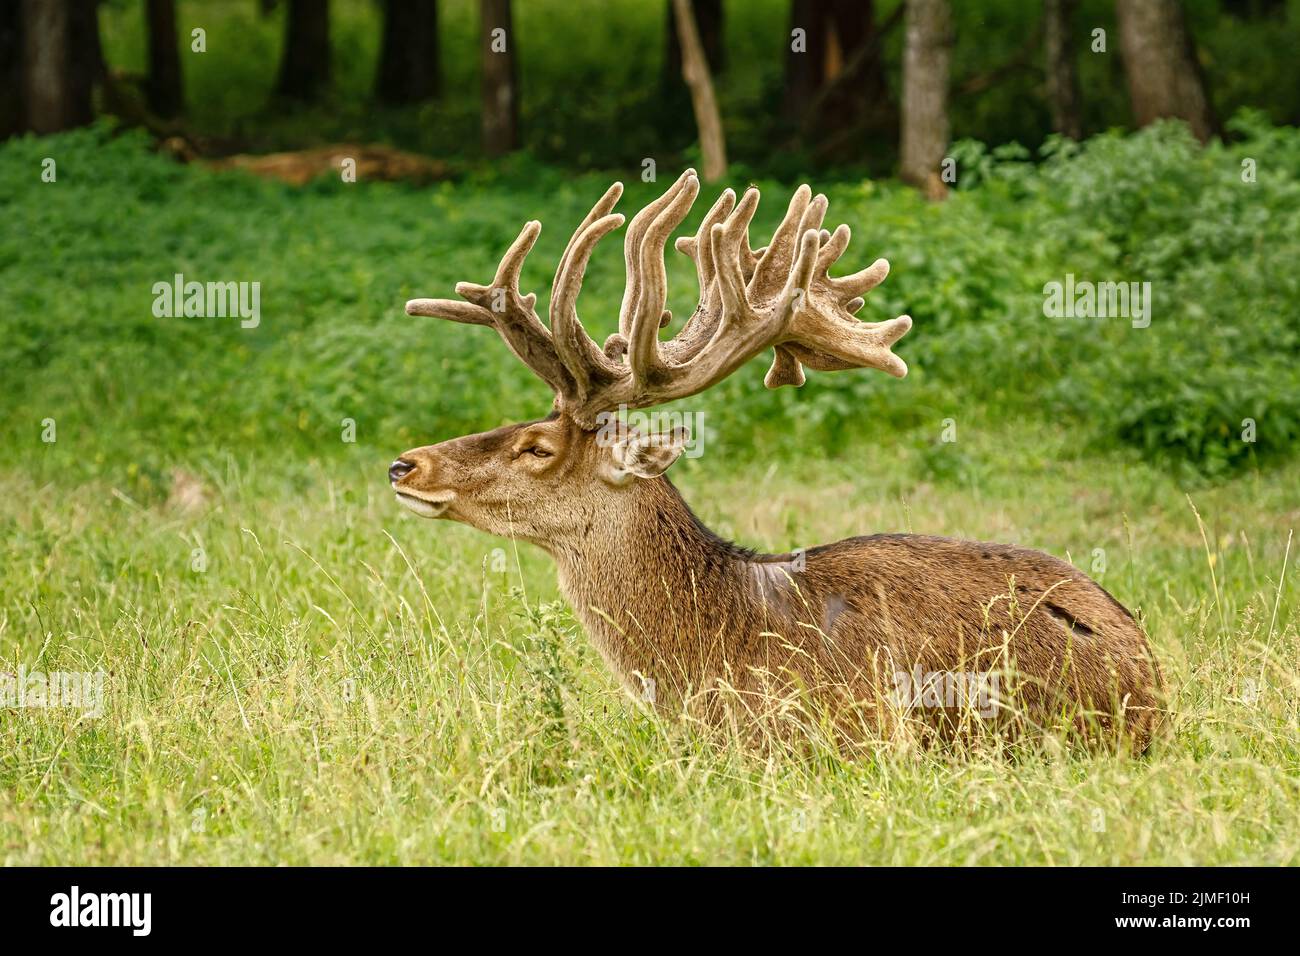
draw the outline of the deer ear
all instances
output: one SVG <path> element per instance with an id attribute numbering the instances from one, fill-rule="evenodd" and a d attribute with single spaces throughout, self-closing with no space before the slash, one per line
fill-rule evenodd
<path id="1" fill-rule="evenodd" d="M 653 478 L 663 474 L 681 455 L 690 438 L 688 429 L 677 427 L 667 433 L 644 434 L 630 428 L 609 447 L 609 457 L 607 461 L 606 479 L 617 485 L 625 484 L 635 478 Z"/>

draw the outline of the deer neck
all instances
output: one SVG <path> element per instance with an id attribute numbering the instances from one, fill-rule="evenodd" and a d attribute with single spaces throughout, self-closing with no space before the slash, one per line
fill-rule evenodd
<path id="1" fill-rule="evenodd" d="M 630 507 L 598 513 L 583 533 L 550 549 L 557 563 L 561 589 L 607 663 L 635 693 L 642 694 L 647 678 L 675 697 L 731 669 L 766 639 L 761 635 L 782 630 L 790 556 L 756 554 L 725 541 L 706 529 L 666 477 L 643 482 Z"/>

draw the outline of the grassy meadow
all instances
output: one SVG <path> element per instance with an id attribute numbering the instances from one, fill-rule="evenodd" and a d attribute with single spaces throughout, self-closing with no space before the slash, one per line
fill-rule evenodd
<path id="1" fill-rule="evenodd" d="M 549 559 L 532 549 L 410 514 L 391 500 L 384 469 L 405 448 L 544 413 L 549 396 L 488 331 L 405 317 L 406 297 L 449 294 L 455 280 L 485 281 L 525 218 L 545 224 L 523 277 L 542 297 L 569 232 L 613 175 L 569 172 L 526 159 L 430 188 L 323 181 L 302 189 L 180 165 L 104 128 L 0 145 L 0 672 L 106 672 L 102 714 L 29 706 L 0 708 L 0 862 L 5 864 L 616 863 L 721 864 L 1294 864 L 1300 860 L 1300 544 L 1290 537 L 1300 523 L 1297 252 L 1300 137 L 1247 116 L 1237 144 L 1197 150 L 1176 127 L 1103 136 L 1030 165 L 1010 155 L 972 155 L 981 177 L 937 207 L 886 181 L 829 179 L 830 220 L 854 226 L 846 269 L 885 255 L 895 267 L 862 316 L 914 315 L 917 327 L 897 349 L 914 369 L 902 382 L 869 373 L 812 374 L 802 391 L 764 392 L 757 362 L 690 406 L 706 420 L 704 454 L 674 466 L 673 479 L 710 527 L 749 546 L 779 551 L 884 530 L 1020 542 L 1071 559 L 1143 616 L 1171 687 L 1169 732 L 1144 758 L 1078 752 L 1050 745 L 1028 753 L 890 748 L 858 761 L 818 748 L 766 757 L 647 714 L 617 688 L 559 597 Z M 1067 275 L 1154 283 L 1152 324 L 1044 317 L 1042 284 Z M 152 286 L 179 273 L 192 280 L 261 282 L 261 319 L 155 317 Z M 617 236 L 592 261 L 581 310 L 598 341 L 613 327 L 623 283 Z M 680 320 L 695 302 L 690 263 L 670 253 L 671 307 Z M 755 245 L 777 220 L 794 182 L 764 180 Z M 657 190 L 624 170 L 630 210 Z M 1238 176 L 1244 156 L 1268 173 L 1247 187 Z M 57 183 L 39 182 L 43 158 L 57 159 Z"/>

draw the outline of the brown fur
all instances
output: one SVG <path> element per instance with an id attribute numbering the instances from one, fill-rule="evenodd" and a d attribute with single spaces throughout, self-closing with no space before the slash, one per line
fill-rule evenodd
<path id="1" fill-rule="evenodd" d="M 1067 721 L 1089 736 L 1125 735 L 1139 750 L 1149 742 L 1159 714 L 1160 674 L 1140 625 L 1110 594 L 1069 564 L 1035 550 L 917 535 L 887 534 L 853 538 L 798 554 L 762 555 L 722 541 L 703 526 L 662 472 L 681 451 L 647 452 L 628 475 L 629 460 L 564 415 L 411 450 L 400 457 L 416 468 L 393 483 L 397 492 L 439 504 L 440 516 L 541 545 L 557 562 L 561 587 L 607 664 L 632 692 L 670 713 L 688 707 L 714 724 L 730 719 L 738 706 L 764 718 L 777 709 L 830 720 L 841 738 L 852 739 L 916 723 L 945 737 L 971 727 L 971 707 L 901 707 L 895 690 L 901 673 L 997 673 L 1004 700 L 990 726 L 1040 726 Z"/>

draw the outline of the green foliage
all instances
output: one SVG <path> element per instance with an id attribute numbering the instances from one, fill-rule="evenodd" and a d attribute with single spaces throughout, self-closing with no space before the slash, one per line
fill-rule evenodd
<path id="1" fill-rule="evenodd" d="M 1102 245 L 1114 251 L 1108 279 L 1151 282 L 1153 301 L 1151 327 L 1137 330 L 1112 322 L 1091 342 L 1078 342 L 1078 358 L 1054 391 L 1056 402 L 1092 419 L 1103 435 L 1135 446 L 1148 456 L 1216 474 L 1259 456 L 1292 454 L 1300 437 L 1300 280 L 1294 266 L 1300 255 L 1300 219 L 1288 212 L 1300 205 L 1300 135 L 1262 126 L 1258 117 L 1246 116 L 1235 125 L 1244 138 L 1232 147 L 1199 148 L 1179 124 L 1163 125 L 1126 138 L 1115 133 L 1093 139 L 1074 157 L 1055 159 L 1045 166 L 1041 187 L 1061 222 L 1090 219 Z M 1242 441 L 1248 418 L 1257 424 L 1257 441 Z M 1245 181 L 1250 164 L 1256 180 Z"/>
<path id="2" fill-rule="evenodd" d="M 99 462 L 147 497 L 175 460 L 266 447 L 323 454 L 338 450 L 343 419 L 357 421 L 360 442 L 389 449 L 545 413 L 546 392 L 488 331 L 404 316 L 402 302 L 415 295 L 449 295 L 458 280 L 486 281 L 525 218 L 540 218 L 545 230 L 524 271 L 523 286 L 545 292 L 569 231 L 608 182 L 602 174 L 575 176 L 520 156 L 496 170 L 428 189 L 322 180 L 304 189 L 181 165 L 149 151 L 144 139 L 100 127 L 42 140 L 27 138 L 0 147 L 0 200 L 7 225 L 0 242 L 4 295 L 0 393 L 9 447 L 29 446 L 41 420 L 51 417 Z M 756 367 L 687 404 L 704 412 L 724 447 L 744 455 L 763 431 L 832 452 L 847 429 L 905 434 L 924 425 L 928 441 L 944 417 L 968 418 L 973 405 L 993 407 L 1002 417 L 1045 414 L 1066 421 L 1096 446 L 1125 446 L 1176 469 L 1211 475 L 1291 454 L 1300 436 L 1300 218 L 1300 134 L 1245 114 L 1234 123 L 1237 143 L 1200 148 L 1174 123 L 1127 136 L 1112 132 L 1080 144 L 1050 141 L 1038 166 L 1016 148 L 958 144 L 958 189 L 945 204 L 929 205 L 908 189 L 853 179 L 826 183 L 833 219 L 854 227 L 846 271 L 886 256 L 894 270 L 860 314 L 871 321 L 909 312 L 917 325 L 899 348 L 913 372 L 904 384 L 873 374 L 813 374 L 803 390 L 765 391 Z M 245 330 L 237 318 L 155 318 L 151 289 L 179 273 L 198 281 L 260 281 L 262 322 Z M 1069 276 L 1091 282 L 1150 282 L 1153 302 L 1150 327 L 1136 329 L 1128 319 L 1055 318 L 1044 315 L 1044 285 Z M 596 251 L 584 291 L 582 313 L 597 341 L 613 330 L 623 283 L 621 250 L 611 241 Z M 680 324 L 698 296 L 690 263 L 670 252 L 670 306 Z M 759 179 L 766 195 L 753 229 L 757 243 L 776 224 L 790 185 Z M 623 209 L 645 203 L 661 186 L 631 180 Z M 57 159 L 58 182 L 39 183 L 41 160 Z M 58 475 L 62 446 L 43 458 Z M 1242 441 L 1247 419 L 1255 421 L 1256 441 Z M 1246 160 L 1254 164 L 1255 182 L 1242 181 Z"/>
<path id="3" fill-rule="evenodd" d="M 1232 123 L 1238 142 L 1200 148 L 1180 124 L 1163 124 L 1136 134 L 1108 133 L 1080 144 L 1051 139 L 1042 166 L 1033 166 L 1014 144 L 989 150 L 969 140 L 954 145 L 959 191 L 939 210 L 913 197 L 891 196 L 868 207 L 832 190 L 832 210 L 853 224 L 866 220 L 869 238 L 855 231 L 856 247 L 887 255 L 893 266 L 892 278 L 871 297 L 871 318 L 907 309 L 919 323 L 901 350 L 918 373 L 926 399 L 938 383 L 1019 414 L 1029 411 L 1078 419 L 1096 444 L 1128 446 L 1181 472 L 1217 475 L 1255 460 L 1291 456 L 1300 441 L 1300 280 L 1293 265 L 1300 256 L 1300 219 L 1286 211 L 1300 207 L 1300 136 L 1292 129 L 1270 127 L 1259 114 L 1244 114 Z M 1151 283 L 1150 327 L 1126 318 L 1056 318 L 1044 314 L 1045 285 L 1068 277 L 1090 282 Z M 814 414 L 844 427 L 876 382 L 814 376 L 817 391 L 833 393 Z"/>

